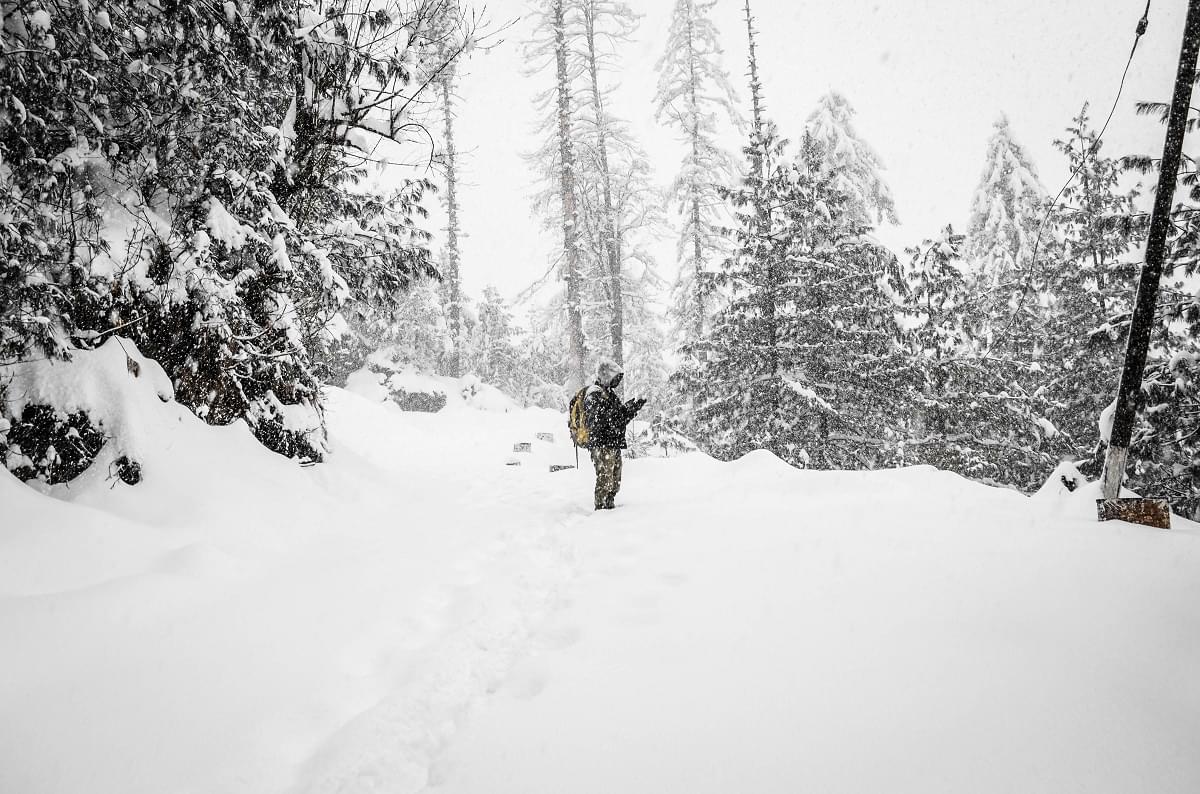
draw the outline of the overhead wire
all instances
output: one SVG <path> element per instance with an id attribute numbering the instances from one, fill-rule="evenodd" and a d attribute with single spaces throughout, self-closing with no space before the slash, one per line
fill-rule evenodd
<path id="1" fill-rule="evenodd" d="M 1023 308 L 1029 293 L 1046 224 L 1051 214 L 1058 205 L 1059 199 L 1087 164 L 1089 159 L 1098 151 L 1108 127 L 1120 102 L 1131 65 L 1141 39 L 1148 27 L 1149 16 L 1152 0 L 1147 0 L 1144 10 L 1136 25 L 1134 39 L 1119 82 L 1117 92 L 1104 123 L 1092 145 L 1088 147 L 1080 161 L 1046 208 L 1039 225 L 1031 255 L 1021 280 L 1022 284 L 1021 296 L 1001 336 L 1006 335 L 1016 322 Z M 994 343 L 994 338 L 983 355 L 985 359 L 989 356 Z"/>

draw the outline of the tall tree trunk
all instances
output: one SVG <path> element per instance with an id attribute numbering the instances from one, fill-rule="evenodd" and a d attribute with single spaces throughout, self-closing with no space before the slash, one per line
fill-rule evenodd
<path id="1" fill-rule="evenodd" d="M 758 70 L 754 24 L 749 0 L 745 0 L 744 7 L 748 41 L 748 72 L 752 106 L 751 167 L 759 182 L 753 200 L 755 219 L 759 238 L 768 242 L 766 283 L 760 291 L 761 298 L 759 306 L 764 327 L 761 342 L 764 346 L 770 377 L 768 401 L 772 416 L 778 416 L 780 405 L 777 379 L 780 369 L 780 362 L 776 310 L 777 274 L 775 252 L 770 249 L 771 221 L 772 210 L 763 199 L 763 192 L 767 189 L 770 167 L 763 126 L 761 88 Z M 771 436 L 772 451 L 779 456 L 782 452 L 774 431 Z"/>
<path id="2" fill-rule="evenodd" d="M 700 340 L 704 335 L 706 311 L 706 296 L 704 278 L 703 244 L 701 230 L 701 213 L 699 189 L 694 174 L 690 185 L 691 201 L 692 237 L 694 261 L 694 282 L 693 286 L 696 315 L 695 339 Z M 688 89 L 692 127 L 690 132 L 693 169 L 699 157 L 700 144 L 699 111 L 697 94 L 696 55 L 694 44 L 694 7 L 689 1 L 689 14 L 687 28 L 689 83 Z"/>
<path id="3" fill-rule="evenodd" d="M 744 6 L 748 40 L 749 53 L 748 57 L 752 110 L 752 137 L 757 140 L 761 140 L 762 132 L 762 113 L 761 84 L 759 78 L 756 51 L 755 33 L 749 0 L 745 0 Z"/>
<path id="4" fill-rule="evenodd" d="M 581 306 L 582 279 L 578 243 L 578 213 L 576 195 L 573 148 L 571 136 L 571 110 L 564 5 L 564 0 L 557 0 L 553 6 L 557 87 L 558 131 L 560 159 L 560 195 L 562 207 L 566 294 L 569 346 L 569 376 L 571 388 L 578 388 L 588 381 L 585 367 L 586 351 Z"/>
<path id="5" fill-rule="evenodd" d="M 446 368 L 448 376 L 456 378 L 462 376 L 461 292 L 459 234 L 459 207 L 457 197 L 457 155 L 453 127 L 453 90 L 454 72 L 450 67 L 441 82 L 444 121 L 446 185 L 446 203 L 448 219 L 446 252 L 447 256 L 447 271 L 444 275 L 447 284 L 448 302 L 448 318 L 451 349 Z"/>
<path id="6" fill-rule="evenodd" d="M 597 56 L 595 44 L 595 1 L 591 0 L 585 7 L 585 33 L 588 57 L 588 66 L 597 134 L 596 154 L 602 192 L 601 255 L 606 266 L 610 307 L 610 319 L 609 324 L 612 355 L 617 364 L 623 366 L 623 335 L 624 327 L 623 304 L 623 280 L 617 242 L 616 224 L 612 193 L 612 177 L 608 159 L 607 144 L 607 128 L 608 122 L 604 109 L 598 74 Z"/>

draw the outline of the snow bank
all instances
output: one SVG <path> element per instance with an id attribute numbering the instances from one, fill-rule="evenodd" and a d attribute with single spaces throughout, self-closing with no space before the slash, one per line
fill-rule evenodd
<path id="1" fill-rule="evenodd" d="M 434 769 L 435 790 L 447 794 L 662 792 L 828 792 L 1195 791 L 1200 784 L 1200 692 L 1192 673 L 1200 658 L 1200 527 L 1180 519 L 1170 533 L 1089 518 L 1056 514 L 1051 505 L 925 467 L 875 473 L 794 471 L 759 452 L 727 465 L 692 457 L 631 464 L 621 510 L 586 520 L 575 530 L 579 568 L 564 609 L 543 627 L 538 642 L 493 698 L 478 708 Z"/>
<path id="2" fill-rule="evenodd" d="M 96 349 L 74 351 L 69 361 L 43 359 L 0 367 L 0 383 L 6 384 L 7 413 L 19 418 L 30 405 L 50 406 L 61 416 L 82 412 L 104 432 L 107 442 L 90 470 L 99 469 L 109 477 L 111 464 L 121 457 L 141 463 L 150 438 L 164 430 L 163 425 L 144 420 L 159 415 L 161 404 L 173 401 L 173 387 L 164 370 L 155 362 L 143 356 L 131 340 L 112 336 Z"/>
<path id="3" fill-rule="evenodd" d="M 2 792 L 128 794 L 174 791 L 254 793 L 288 791 L 320 773 L 307 771 L 338 731 L 375 705 L 393 698 L 400 681 L 414 682 L 403 703 L 421 716 L 410 724 L 418 732 L 450 719 L 460 705 L 484 694 L 483 670 L 500 677 L 521 649 L 529 613 L 566 568 L 544 555 L 558 524 L 543 521 L 548 511 L 570 516 L 572 493 L 532 460 L 563 462 L 571 455 L 562 435 L 556 443 L 535 441 L 537 432 L 556 432 L 563 417 L 544 411 L 408 414 L 339 389 L 328 390 L 332 452 L 327 462 L 306 469 L 261 447 L 242 424 L 213 428 L 148 386 L 156 379 L 126 375 L 124 360 L 104 349 L 103 373 L 118 361 L 125 410 L 138 412 L 145 480 L 133 488 L 106 481 L 102 468 L 42 493 L 0 472 L 0 635 L 11 638 L 0 658 L 0 786 Z M 471 640 L 457 630 L 478 598 L 499 609 L 491 618 L 478 620 Z M 415 745 L 403 754 L 408 766 L 424 770 L 436 748 Z M 524 466 L 506 467 L 514 442 L 535 442 Z M 463 643 L 491 648 L 473 660 Z"/>
<path id="4" fill-rule="evenodd" d="M 515 401 L 496 388 L 483 382 L 476 376 L 469 374 L 459 378 L 453 378 L 425 373 L 406 367 L 393 370 L 383 369 L 373 360 L 368 365 L 350 375 L 347 381 L 347 390 L 377 402 L 391 400 L 407 410 L 421 410 L 431 412 L 446 409 L 455 410 L 463 408 L 502 412 L 516 411 L 521 409 Z M 412 395 L 427 396 L 413 407 Z M 431 411 L 427 406 L 438 406 Z"/>
<path id="5" fill-rule="evenodd" d="M 326 463 L 304 469 L 258 445 L 244 427 L 210 427 L 149 389 L 140 403 L 146 480 L 133 489 L 90 476 L 40 493 L 0 474 L 0 636 L 10 637 L 0 661 L 0 791 L 33 794 L 201 792 L 207 794 L 485 792 L 1030 791 L 1193 792 L 1200 786 L 1200 686 L 1200 527 L 1180 519 L 1169 533 L 1094 519 L 1066 508 L 1086 496 L 1047 488 L 1034 499 L 925 467 L 881 472 L 798 472 L 763 451 L 726 465 L 700 455 L 628 461 L 618 511 L 592 512 L 590 468 L 549 473 L 549 465 L 574 461 L 561 413 L 539 410 L 402 412 L 370 389 L 383 383 L 364 376 L 327 393 L 332 452 Z"/>

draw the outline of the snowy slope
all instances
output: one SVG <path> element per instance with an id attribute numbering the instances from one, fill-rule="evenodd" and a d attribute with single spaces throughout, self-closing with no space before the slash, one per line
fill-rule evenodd
<path id="1" fill-rule="evenodd" d="M 545 631 L 544 650 L 525 659 L 496 698 L 479 712 L 438 766 L 439 792 L 767 792 L 1196 791 L 1200 785 L 1200 686 L 1194 673 L 1200 658 L 1200 537 L 1194 524 L 1166 533 L 1089 521 L 1087 502 L 1041 503 L 929 469 L 876 473 L 801 473 L 760 452 L 728 467 L 696 458 L 679 463 L 652 461 L 635 468 L 625 511 L 588 522 L 579 537 L 580 571 L 565 608 Z"/>
<path id="2" fill-rule="evenodd" d="M 591 513 L 589 472 L 548 473 L 547 465 L 572 459 L 560 415 L 539 411 L 484 411 L 457 404 L 438 414 L 408 414 L 353 392 L 330 390 L 331 461 L 304 470 L 261 449 L 241 427 L 211 429 L 170 403 L 157 409 L 164 428 L 143 444 L 146 480 L 135 488 L 95 480 L 45 496 L 0 477 L 0 635 L 9 639 L 0 662 L 0 792 L 126 794 L 145 792 L 351 792 L 1064 791 L 1196 791 L 1200 785 L 1200 531 L 1180 519 L 1170 533 L 1091 521 L 1088 496 L 1026 498 L 928 469 L 870 473 L 797 472 L 762 452 L 728 465 L 697 457 L 631 461 L 617 512 Z M 539 430 L 557 433 L 555 445 L 533 440 Z M 533 441 L 533 453 L 513 454 L 516 441 Z"/>

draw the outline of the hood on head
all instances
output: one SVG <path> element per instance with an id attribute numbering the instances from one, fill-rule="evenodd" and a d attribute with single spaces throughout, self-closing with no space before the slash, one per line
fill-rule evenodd
<path id="1" fill-rule="evenodd" d="M 619 383 L 623 373 L 622 368 L 614 362 L 606 359 L 601 361 L 598 368 L 597 377 L 597 381 L 601 386 L 612 387 Z"/>

